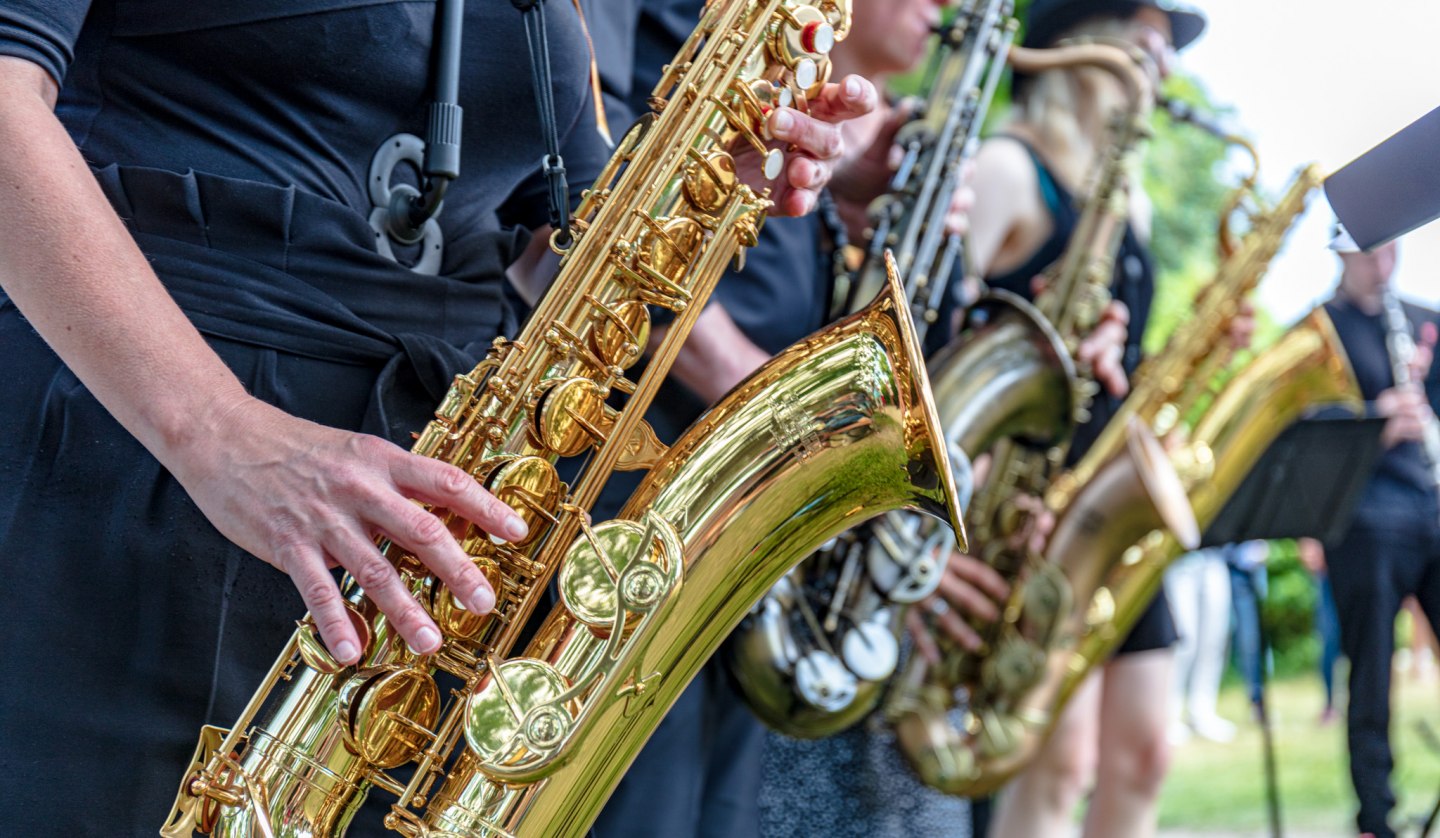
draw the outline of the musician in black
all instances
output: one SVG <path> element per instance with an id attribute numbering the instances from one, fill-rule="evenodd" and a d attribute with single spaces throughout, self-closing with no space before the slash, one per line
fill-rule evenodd
<path id="1" fill-rule="evenodd" d="M 1391 661 L 1394 650 L 1394 623 L 1402 600 L 1413 593 L 1433 625 L 1440 617 L 1440 505 L 1430 456 L 1421 443 L 1426 423 L 1435 423 L 1435 406 L 1440 404 L 1440 370 L 1430 364 L 1438 320 L 1437 312 L 1406 303 L 1400 304 L 1417 346 L 1413 359 L 1391 357 L 1385 302 L 1398 254 L 1395 242 L 1361 253 L 1342 232 L 1334 245 L 1343 266 L 1338 288 L 1325 308 L 1340 335 L 1371 415 L 1388 417 L 1381 436 L 1384 451 L 1360 499 L 1350 528 L 1337 546 L 1327 551 L 1328 570 L 1339 618 L 1342 650 L 1351 663 L 1347 720 L 1351 776 L 1359 803 L 1358 830 L 1382 838 L 1395 835 L 1386 818 L 1396 802 L 1389 781 L 1393 758 L 1389 740 Z M 1406 369 L 1413 384 L 1396 387 L 1396 364 Z"/>

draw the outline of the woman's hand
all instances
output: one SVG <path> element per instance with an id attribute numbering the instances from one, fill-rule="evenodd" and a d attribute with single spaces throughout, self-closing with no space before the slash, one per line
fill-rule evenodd
<path id="1" fill-rule="evenodd" d="M 1128 333 L 1129 314 L 1127 306 L 1118 301 L 1112 301 L 1105 309 L 1098 324 L 1078 347 L 1076 361 L 1082 365 L 1088 365 L 1094 377 L 1108 392 L 1117 397 L 1122 397 L 1128 393 L 1129 382 L 1123 363 L 1125 346 Z"/>
<path id="2" fill-rule="evenodd" d="M 845 150 L 840 125 L 846 121 L 870 113 L 877 105 L 878 95 L 873 85 L 863 77 L 852 75 L 837 83 L 826 84 L 819 95 L 809 101 L 809 114 L 790 108 L 777 108 L 767 116 L 766 125 L 772 140 L 768 145 L 773 149 L 788 149 L 782 175 L 769 182 L 763 176 L 764 159 L 747 144 L 736 148 L 735 159 L 740 179 L 754 188 L 770 188 L 773 205 L 769 213 L 780 216 L 799 216 L 814 210 L 819 193 L 828 183 Z"/>
<path id="3" fill-rule="evenodd" d="M 999 617 L 1001 607 L 1009 595 L 1009 587 L 1004 578 L 982 560 L 952 550 L 936 593 L 907 611 L 905 620 L 919 653 L 932 664 L 940 663 L 940 652 L 921 611 L 931 614 L 937 627 L 962 648 L 974 652 L 981 647 L 981 639 L 965 618 L 992 621 Z"/>
<path id="4" fill-rule="evenodd" d="M 432 653 L 442 645 L 439 630 L 373 542 L 381 534 L 414 553 L 471 611 L 487 614 L 496 604 L 493 589 L 438 516 L 411 502 L 412 497 L 437 509 L 448 509 L 507 541 L 525 537 L 525 526 L 517 514 L 457 467 L 408 452 L 377 437 L 338 430 L 299 419 L 250 397 L 215 412 L 204 444 L 189 448 L 175 474 L 210 521 L 231 541 L 289 575 L 309 609 L 327 647 L 343 665 L 359 661 L 362 650 L 329 567 L 346 569 L 416 653 Z"/>

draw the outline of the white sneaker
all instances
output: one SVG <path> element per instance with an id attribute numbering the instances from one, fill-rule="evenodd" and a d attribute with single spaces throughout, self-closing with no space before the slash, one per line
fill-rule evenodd
<path id="1" fill-rule="evenodd" d="M 1190 726 L 1195 735 L 1210 741 L 1220 743 L 1230 743 L 1236 736 L 1236 726 L 1229 721 L 1216 715 L 1205 718 L 1192 719 Z"/>

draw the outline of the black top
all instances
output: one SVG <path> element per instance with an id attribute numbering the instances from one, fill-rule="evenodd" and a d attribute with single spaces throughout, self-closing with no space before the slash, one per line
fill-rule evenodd
<path id="1" fill-rule="evenodd" d="M 236 0 L 219 4 L 188 0 L 10 0 L 0 7 L 0 53 L 32 59 L 63 83 L 57 112 L 87 159 L 97 168 L 113 163 L 182 172 L 189 170 L 299 189 L 368 215 L 370 209 L 366 180 L 372 155 L 383 140 L 401 131 L 422 135 L 426 125 L 435 3 L 388 0 Z M 504 226 L 538 227 L 547 220 L 543 183 L 538 177 L 541 137 L 521 16 L 508 2 L 469 3 L 465 16 L 460 95 L 464 109 L 462 174 L 450 191 L 441 220 L 450 242 Z M 572 5 L 552 3 L 547 14 L 558 118 L 571 182 L 586 187 L 605 160 L 586 105 L 588 54 Z"/>
<path id="2" fill-rule="evenodd" d="M 1042 199 L 1053 220 L 1052 234 L 1024 264 L 1004 274 L 986 277 L 989 287 L 1003 289 L 1033 300 L 1032 280 L 1060 259 L 1079 221 L 1080 211 L 1073 196 L 1058 181 L 1035 149 L 1018 137 L 1006 136 L 1024 147 L 1036 167 Z M 1127 224 L 1123 240 L 1115 259 L 1114 274 L 1110 291 L 1113 297 L 1127 306 L 1130 318 L 1123 357 L 1123 366 L 1127 376 L 1133 375 L 1142 360 L 1142 342 L 1154 299 L 1155 281 L 1153 261 L 1147 247 L 1141 243 L 1132 226 Z M 1078 429 L 1069 454 L 1070 461 L 1075 462 L 1090 446 L 1123 401 L 1103 390 L 1095 396 L 1091 411 L 1092 419 Z"/>
<path id="3" fill-rule="evenodd" d="M 423 276 L 380 256 L 368 220 L 372 207 L 367 182 L 372 156 L 391 135 L 425 132 L 435 3 L 388 0 L 237 0 L 220 4 L 180 0 L 12 0 L 0 5 L 0 54 L 31 59 L 62 83 L 56 112 L 96 174 L 101 187 L 178 304 L 205 335 L 347 363 L 387 367 L 364 429 L 401 441 L 425 421 L 454 373 L 471 367 L 493 335 L 514 328 L 501 294 L 503 272 L 548 215 L 539 165 L 543 147 L 521 16 L 508 2 L 470 3 L 464 19 L 460 103 L 464 109 L 461 171 L 437 219 L 445 239 L 439 276 Z M 557 118 L 573 194 L 590 184 L 608 155 L 595 128 L 588 91 L 588 52 L 573 5 L 553 2 L 547 12 Z M 402 164 L 394 180 L 414 176 Z"/>
<path id="4" fill-rule="evenodd" d="M 1341 339 L 1370 414 L 1374 415 L 1374 402 L 1381 392 L 1394 386 L 1393 372 L 1386 341 L 1386 317 L 1381 313 L 1370 316 L 1348 300 L 1337 295 L 1324 305 Z M 1370 486 L 1360 502 L 1364 506 L 1376 483 L 1387 482 L 1419 491 L 1430 491 L 1432 484 L 1429 470 L 1425 463 L 1423 449 L 1419 442 L 1405 442 L 1388 449 L 1380 457 Z M 1419 336 L 1423 323 L 1440 323 L 1440 313 L 1404 302 L 1404 309 L 1413 329 L 1412 334 Z M 1440 365 L 1432 364 L 1424 384 L 1432 407 L 1440 408 Z"/>

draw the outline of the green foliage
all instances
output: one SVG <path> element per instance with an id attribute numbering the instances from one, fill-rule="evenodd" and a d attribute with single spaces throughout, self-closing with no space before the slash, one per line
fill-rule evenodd
<path id="1" fill-rule="evenodd" d="M 1214 276 L 1218 263 L 1215 239 L 1221 212 L 1231 188 L 1221 167 L 1227 155 L 1227 144 L 1198 128 L 1175 123 L 1168 115 L 1157 113 L 1152 119 L 1153 138 L 1147 146 L 1143 177 L 1145 189 L 1154 207 L 1151 243 L 1157 270 L 1157 294 L 1145 340 L 1146 352 L 1159 351 L 1174 328 L 1189 314 L 1196 291 Z M 1202 85 L 1191 77 L 1173 76 L 1166 82 L 1165 94 L 1191 105 L 1204 114 L 1217 112 Z"/>
<path id="2" fill-rule="evenodd" d="M 1316 671 L 1319 658 L 1319 642 L 1314 630 L 1314 617 L 1318 596 L 1318 588 L 1313 578 L 1300 562 L 1294 540 L 1286 539 L 1271 541 L 1268 562 L 1268 578 L 1269 588 L 1262 612 L 1267 641 L 1273 652 L 1274 677 L 1283 677 Z"/>

